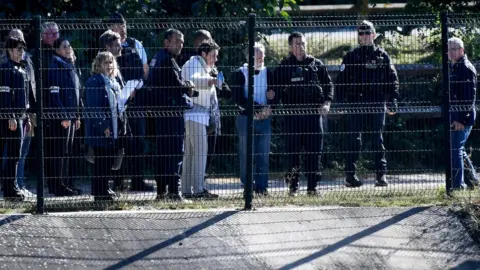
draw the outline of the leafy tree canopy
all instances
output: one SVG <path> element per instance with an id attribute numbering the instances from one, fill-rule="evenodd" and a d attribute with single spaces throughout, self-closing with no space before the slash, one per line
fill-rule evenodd
<path id="1" fill-rule="evenodd" d="M 298 9 L 297 0 L 184 0 L 180 1 L 174 0 L 119 0 L 115 1 L 107 0 L 25 0 L 21 1 L 13 0 L 3 0 L 3 6 L 0 10 L 0 18 L 12 18 L 20 17 L 29 18 L 35 15 L 52 16 L 56 17 L 63 16 L 71 18 L 94 17 L 103 17 L 114 11 L 119 11 L 126 17 L 161 17 L 172 16 L 176 17 L 191 16 L 215 16 L 219 17 L 238 16 L 245 16 L 252 12 L 262 15 L 272 16 L 277 15 L 287 17 L 288 15 L 285 11 L 276 13 L 276 8 L 282 9 L 288 6 L 294 9 Z"/>

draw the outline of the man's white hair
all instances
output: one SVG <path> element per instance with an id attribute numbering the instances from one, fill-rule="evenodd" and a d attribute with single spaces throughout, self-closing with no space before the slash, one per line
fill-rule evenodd
<path id="1" fill-rule="evenodd" d="M 58 30 L 58 26 L 55 22 L 51 21 L 47 21 L 49 22 L 44 22 L 41 26 L 41 32 L 42 34 L 46 32 L 46 30 L 50 29 L 51 28 L 57 28 Z"/>
<path id="2" fill-rule="evenodd" d="M 448 40 L 448 44 L 454 44 L 458 46 L 460 48 L 464 48 L 464 43 L 460 38 L 454 37 L 449 39 Z"/>
<path id="3" fill-rule="evenodd" d="M 259 42 L 255 42 L 254 44 L 254 48 L 255 52 L 257 50 L 263 51 L 261 52 L 265 53 L 265 46 L 261 43 Z M 249 57 L 249 48 L 246 48 L 244 52 L 245 56 L 247 59 L 248 61 Z"/>
<path id="4" fill-rule="evenodd" d="M 262 50 L 260 51 L 265 52 L 265 47 L 262 43 L 256 42 L 255 41 L 254 48 L 256 50 Z"/>

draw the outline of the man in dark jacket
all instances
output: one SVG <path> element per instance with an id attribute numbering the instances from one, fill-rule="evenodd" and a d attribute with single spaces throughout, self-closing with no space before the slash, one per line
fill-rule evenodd
<path id="1" fill-rule="evenodd" d="M 376 177 L 376 186 L 388 186 L 386 177 L 387 165 L 382 133 L 385 125 L 385 114 L 387 105 L 389 114 L 394 114 L 397 107 L 397 98 L 399 94 L 399 86 L 397 74 L 388 54 L 373 43 L 376 35 L 372 22 L 364 21 L 358 27 L 359 46 L 350 52 L 344 57 L 337 80 L 337 98 L 339 105 L 347 109 L 361 110 L 360 114 L 355 112 L 346 116 L 348 131 L 346 162 L 346 179 L 345 186 L 350 187 L 358 187 L 362 185 L 362 181 L 357 177 L 355 164 L 359 157 L 362 145 L 362 132 L 369 131 L 368 135 L 372 138 L 372 150 L 374 154 Z"/>
<path id="2" fill-rule="evenodd" d="M 307 193 L 311 195 L 317 195 L 317 182 L 321 180 L 321 154 L 323 150 L 323 115 L 329 112 L 330 104 L 333 99 L 334 89 L 332 82 L 326 68 L 321 61 L 307 54 L 305 36 L 298 32 L 293 32 L 288 39 L 290 55 L 283 59 L 274 72 L 272 83 L 274 84 L 275 97 L 274 101 L 283 103 L 284 109 L 288 109 L 289 115 L 285 116 L 285 142 L 288 161 L 287 165 L 288 171 L 286 179 L 289 184 L 290 194 L 295 197 L 299 184 L 300 157 L 305 156 L 304 168 L 307 181 Z M 301 147 L 305 147 L 305 152 L 301 152 Z"/>
<path id="3" fill-rule="evenodd" d="M 42 86 L 42 90 L 47 91 L 46 88 L 47 87 L 45 78 L 49 77 L 48 76 L 48 70 L 52 61 L 53 56 L 54 52 L 53 47 L 54 42 L 60 37 L 59 27 L 56 23 L 51 21 L 46 21 L 41 26 L 41 45 L 40 50 L 35 51 L 35 53 L 40 53 L 41 60 L 42 76 L 44 85 Z M 31 58 L 35 59 L 35 56 Z"/>
<path id="4" fill-rule="evenodd" d="M 176 62 L 175 58 L 181 52 L 184 42 L 184 38 L 182 33 L 175 29 L 169 29 L 165 32 L 164 39 L 164 49 L 157 53 L 151 61 L 149 75 L 147 83 L 150 93 L 148 107 L 155 116 L 156 139 L 157 153 L 158 157 L 155 165 L 157 172 L 155 176 L 157 183 L 157 199 L 161 199 L 168 198 L 176 200 L 183 200 L 180 190 L 180 180 L 179 176 L 182 157 L 182 148 L 184 132 L 184 128 L 183 111 L 188 105 L 189 96 L 193 94 L 193 85 L 189 82 L 184 81 L 181 76 L 181 69 Z"/>
<path id="5" fill-rule="evenodd" d="M 451 62 L 450 71 L 450 91 L 451 113 L 450 111 L 451 132 L 452 172 L 452 179 L 453 183 L 452 188 L 456 189 L 460 188 L 464 188 L 466 184 L 472 188 L 474 184 L 479 183 L 475 173 L 475 169 L 465 150 L 465 145 L 474 124 L 476 116 L 475 102 L 476 96 L 477 72 L 465 53 L 463 41 L 458 38 L 450 38 L 448 41 L 448 55 Z M 471 175 L 470 179 L 464 179 L 464 161 L 470 173 L 465 175 Z"/>
<path id="6" fill-rule="evenodd" d="M 30 90 L 30 85 L 25 65 L 22 61 L 26 47 L 26 43 L 22 40 L 15 37 L 10 37 L 6 42 L 5 46 L 8 56 L 8 60 L 0 65 L 0 113 L 3 117 L 0 120 L 0 148 L 3 154 L 3 149 L 7 148 L 7 158 L 6 163 L 2 170 L 3 186 L 4 196 L 5 200 L 11 200 L 20 201 L 24 199 L 24 195 L 18 186 L 15 177 L 16 172 L 15 167 L 20 155 L 21 128 L 18 124 L 18 119 L 25 118 L 25 114 L 29 108 L 29 103 L 28 94 Z M 26 130 L 30 130 L 31 126 L 27 117 Z"/>

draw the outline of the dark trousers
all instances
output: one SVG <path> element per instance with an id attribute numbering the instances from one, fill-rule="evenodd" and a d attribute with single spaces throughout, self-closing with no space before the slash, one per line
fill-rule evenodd
<path id="1" fill-rule="evenodd" d="M 126 150 L 128 158 L 129 170 L 129 175 L 131 175 L 131 185 L 133 189 L 138 189 L 142 187 L 143 183 L 143 167 L 146 162 L 145 154 L 146 126 L 146 118 L 130 118 L 129 121 L 132 133 L 132 138 L 128 141 L 130 141 L 129 145 Z"/>
<path id="2" fill-rule="evenodd" d="M 306 115 L 302 116 L 285 116 L 285 142 L 287 158 L 287 167 L 288 171 L 298 171 L 300 168 L 301 157 L 304 157 L 304 172 L 307 179 L 307 189 L 312 190 L 316 189 L 317 183 L 321 178 L 322 162 L 321 156 L 323 149 L 323 117 L 316 115 Z M 290 183 L 291 184 L 290 188 L 297 189 L 298 187 L 298 176 L 295 181 Z"/>
<path id="3" fill-rule="evenodd" d="M 4 197 L 16 197 L 16 192 L 18 191 L 18 187 L 16 181 L 16 165 L 19 158 L 20 151 L 21 133 L 19 125 L 15 131 L 8 130 L 8 120 L 3 118 L 0 122 L 0 148 L 3 156 L 3 151 L 6 147 L 6 161 L 1 171 L 1 176 L 3 180 Z"/>
<path id="4" fill-rule="evenodd" d="M 44 130 L 44 145 L 45 167 L 45 175 L 49 190 L 50 193 L 56 193 L 61 189 L 71 185 L 72 181 L 72 177 L 70 169 L 70 164 L 73 163 L 73 143 L 75 136 L 74 120 L 68 128 L 64 128 L 61 125 L 61 120 L 56 120 L 54 121 L 49 121 Z"/>
<path id="5" fill-rule="evenodd" d="M 364 114 L 348 115 L 346 118 L 346 122 L 348 130 L 346 149 L 347 152 L 346 157 L 346 164 L 345 169 L 347 174 L 356 174 L 356 162 L 359 158 L 362 147 L 362 136 L 364 141 L 366 139 L 370 139 L 372 143 L 372 148 L 375 164 L 375 169 L 376 173 L 382 175 L 386 173 L 387 169 L 387 162 L 385 156 L 385 148 L 383 144 L 383 138 L 382 134 L 385 124 L 385 113 L 377 113 L 373 114 Z"/>
<path id="6" fill-rule="evenodd" d="M 177 116 L 175 117 L 158 117 L 155 122 L 156 126 L 156 162 L 155 166 L 156 170 L 157 194 L 164 194 L 167 192 L 170 194 L 178 194 L 180 189 L 180 182 L 181 164 L 183 157 L 184 124 L 183 116 Z"/>
<path id="7" fill-rule="evenodd" d="M 91 182 L 92 190 L 92 195 L 97 197 L 102 196 L 106 196 L 110 195 L 108 191 L 109 189 L 109 180 L 111 179 L 117 182 L 120 178 L 118 171 L 111 170 L 114 161 L 117 156 L 116 149 L 112 147 L 107 148 L 101 147 L 93 147 L 95 155 L 95 162 L 93 165 L 93 175 L 91 179 L 92 183 Z"/>

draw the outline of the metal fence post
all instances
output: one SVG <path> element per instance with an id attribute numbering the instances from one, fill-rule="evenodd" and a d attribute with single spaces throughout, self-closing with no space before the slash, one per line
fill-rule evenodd
<path id="1" fill-rule="evenodd" d="M 256 15 L 250 13 L 248 23 L 248 90 L 247 118 L 247 149 L 246 153 L 247 158 L 246 165 L 246 182 L 244 191 L 245 205 L 246 210 L 252 210 L 253 190 L 253 109 L 254 81 L 254 35 L 256 20 Z"/>
<path id="2" fill-rule="evenodd" d="M 445 174 L 445 181 L 447 194 L 450 195 L 451 190 L 452 186 L 452 164 L 451 143 L 450 120 L 450 84 L 449 71 L 448 48 L 448 13 L 445 11 L 441 11 L 441 28 L 442 32 L 441 36 L 442 40 L 442 65 L 443 87 L 444 94 L 443 103 L 443 110 L 445 145 L 445 155 L 446 159 Z"/>
<path id="3" fill-rule="evenodd" d="M 41 35 L 41 16 L 34 16 L 34 34 L 35 32 L 34 47 L 35 51 L 33 55 L 34 59 L 33 58 L 35 68 L 36 92 L 36 120 L 37 126 L 35 135 L 37 146 L 37 180 L 38 178 L 37 187 L 37 208 L 36 212 L 39 214 L 45 214 L 44 189 L 44 169 L 43 171 L 44 164 L 43 157 L 44 159 L 43 138 L 43 107 L 42 102 L 43 98 L 42 95 L 43 85 L 42 70 L 44 67 L 42 66 Z"/>

